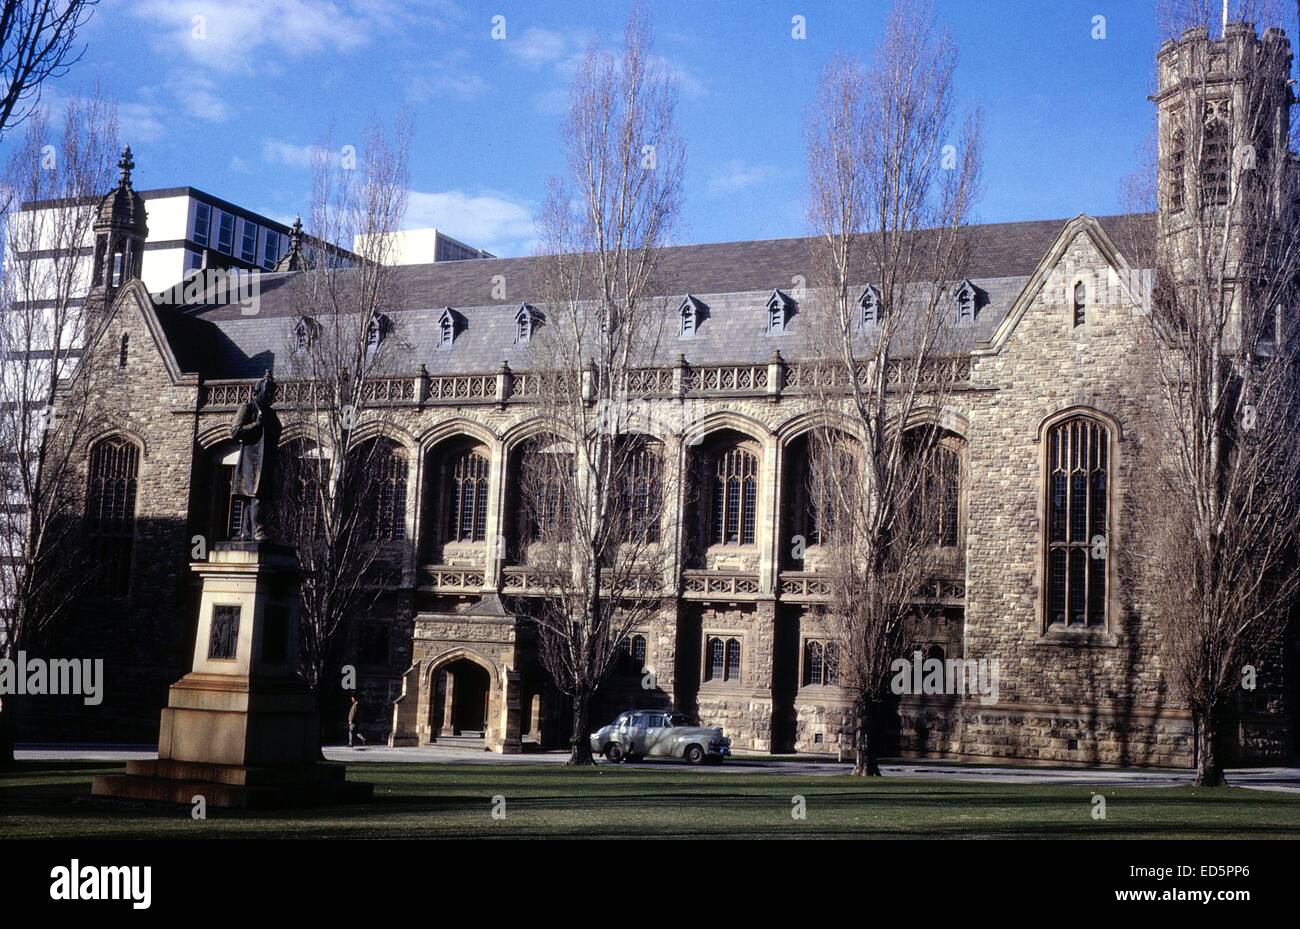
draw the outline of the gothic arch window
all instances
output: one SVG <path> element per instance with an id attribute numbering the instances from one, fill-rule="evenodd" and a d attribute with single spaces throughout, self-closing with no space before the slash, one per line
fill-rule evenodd
<path id="1" fill-rule="evenodd" d="M 867 329 L 877 326 L 881 320 L 880 292 L 873 285 L 867 285 L 859 299 L 859 328 Z"/>
<path id="2" fill-rule="evenodd" d="M 756 447 L 751 443 L 740 443 L 720 450 L 716 455 L 711 494 L 712 510 L 711 545 L 751 545 L 755 543 L 755 529 L 757 521 L 758 483 L 758 459 Z"/>
<path id="3" fill-rule="evenodd" d="M 1199 177 L 1200 195 L 1202 207 L 1220 206 L 1228 203 L 1230 195 L 1231 169 L 1231 137 L 1229 121 L 1229 104 L 1227 100 L 1207 101 L 1205 109 Z"/>
<path id="4" fill-rule="evenodd" d="M 1046 438 L 1046 537 L 1045 595 L 1047 625 L 1066 627 L 1101 627 L 1106 624 L 1108 571 L 1111 549 L 1108 521 L 1110 514 L 1110 431 L 1104 424 L 1088 416 L 1072 416 L 1049 427 Z"/>
<path id="5" fill-rule="evenodd" d="M 538 326 L 542 325 L 543 317 L 534 307 L 528 304 L 522 304 L 516 314 L 515 320 L 516 324 L 516 335 L 515 340 L 516 344 L 525 344 L 529 343 Z"/>
<path id="6" fill-rule="evenodd" d="M 1168 174 L 1167 180 L 1168 188 L 1168 203 L 1170 212 L 1180 212 L 1185 208 L 1186 172 L 1186 141 L 1184 132 L 1180 127 L 1171 132 L 1169 143 Z"/>
<path id="7" fill-rule="evenodd" d="M 957 323 L 961 324 L 973 322 L 977 314 L 977 296 L 975 287 L 968 279 L 959 284 L 954 296 Z"/>
<path id="8" fill-rule="evenodd" d="M 1073 324 L 1076 328 L 1083 325 L 1085 321 L 1086 309 L 1086 288 L 1084 282 L 1080 281 L 1075 284 L 1073 291 Z"/>
<path id="9" fill-rule="evenodd" d="M 369 453 L 363 463 L 371 483 L 367 489 L 370 499 L 371 531 L 374 538 L 386 540 L 403 540 L 407 534 L 405 530 L 409 465 L 405 451 L 397 443 L 380 437 L 365 449 Z"/>
<path id="10" fill-rule="evenodd" d="M 385 314 L 375 314 L 367 324 L 366 337 L 365 341 L 367 353 L 372 354 L 376 352 L 391 328 L 391 322 Z"/>
<path id="11" fill-rule="evenodd" d="M 785 332 L 791 316 L 793 307 L 790 298 L 779 290 L 774 290 L 767 303 L 767 334 L 772 335 L 779 335 Z"/>
<path id="12" fill-rule="evenodd" d="M 657 543 L 660 539 L 660 521 L 662 498 L 662 459 L 661 448 L 657 442 L 633 438 L 626 450 L 622 471 L 622 510 L 626 523 L 624 537 L 628 542 Z"/>
<path id="13" fill-rule="evenodd" d="M 489 477 L 489 461 L 481 448 L 471 448 L 460 453 L 449 463 L 446 493 L 448 504 L 446 516 L 444 537 L 447 542 L 483 542 L 486 538 Z"/>
<path id="14" fill-rule="evenodd" d="M 313 345 L 318 334 L 319 325 L 313 318 L 304 316 L 297 321 L 293 333 L 294 352 L 303 352 L 309 349 Z"/>
<path id="15" fill-rule="evenodd" d="M 945 432 L 938 436 L 925 454 L 927 458 L 918 464 L 920 471 L 916 479 L 917 494 L 912 500 L 911 520 L 919 522 L 931 545 L 941 549 L 954 549 L 959 547 L 962 536 L 963 440 L 954 434 Z M 918 443 L 922 441 L 920 429 L 910 432 L 909 440 Z M 912 445 L 911 454 L 920 454 L 921 445 Z"/>
<path id="16" fill-rule="evenodd" d="M 741 643 L 739 637 L 709 636 L 706 643 L 706 657 L 705 680 L 713 682 L 735 682 L 740 680 L 741 670 Z"/>
<path id="17" fill-rule="evenodd" d="M 645 635 L 638 633 L 633 633 L 625 638 L 621 644 L 622 658 L 625 669 L 631 673 L 639 674 L 644 670 L 647 656 L 647 639 Z"/>
<path id="18" fill-rule="evenodd" d="M 326 523 L 325 500 L 332 470 L 332 463 L 327 451 L 308 439 L 294 439 L 282 445 L 280 476 L 283 490 L 279 518 L 291 524 L 290 533 L 301 539 L 319 538 L 325 533 Z M 232 504 L 231 509 L 232 530 L 239 526 L 237 506 Z M 236 460 L 236 456 L 231 456 L 231 464 Z"/>
<path id="19" fill-rule="evenodd" d="M 450 307 L 446 307 L 439 316 L 437 321 L 438 331 L 438 348 L 447 349 L 452 347 L 456 338 L 463 328 L 463 317 Z"/>
<path id="20" fill-rule="evenodd" d="M 124 333 L 121 337 L 120 342 L 118 363 L 120 368 L 126 368 L 128 363 L 129 353 L 129 334 Z"/>
<path id="21" fill-rule="evenodd" d="M 574 459 L 571 446 L 558 442 L 549 443 L 531 442 L 522 449 L 520 467 L 520 482 L 523 500 L 521 514 L 525 525 L 524 538 L 528 541 L 566 541 L 569 535 L 570 519 L 569 496 L 575 480 Z"/>
<path id="22" fill-rule="evenodd" d="M 135 517 L 138 482 L 139 447 L 123 436 L 112 436 L 96 442 L 89 451 L 89 483 L 86 524 L 94 566 L 94 585 L 100 594 L 108 596 L 125 596 L 129 588 L 135 525 Z"/>

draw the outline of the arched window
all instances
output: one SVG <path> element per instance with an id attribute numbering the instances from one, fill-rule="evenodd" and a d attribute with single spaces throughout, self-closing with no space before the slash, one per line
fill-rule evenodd
<path id="1" fill-rule="evenodd" d="M 407 457 L 399 445 L 387 439 L 376 439 L 366 464 L 373 481 L 370 486 L 373 537 L 388 540 L 400 540 L 405 538 L 406 505 L 409 468 Z"/>
<path id="2" fill-rule="evenodd" d="M 1228 204 L 1230 193 L 1231 153 L 1231 143 L 1227 100 L 1216 100 L 1206 104 L 1200 163 L 1200 195 L 1203 208 Z"/>
<path id="3" fill-rule="evenodd" d="M 129 334 L 122 334 L 120 342 L 118 365 L 119 363 L 119 368 L 126 368 L 128 363 L 129 349 Z"/>
<path id="4" fill-rule="evenodd" d="M 715 682 L 723 682 L 740 681 L 741 645 L 739 638 L 714 636 L 707 639 L 706 646 L 706 657 L 705 680 Z"/>
<path id="5" fill-rule="evenodd" d="M 523 448 L 520 466 L 522 499 L 521 514 L 526 527 L 524 537 L 531 541 L 568 541 L 570 526 L 569 496 L 575 480 L 574 459 L 570 446 L 558 443 L 545 446 L 539 443 L 531 443 Z"/>
<path id="6" fill-rule="evenodd" d="M 754 545 L 757 504 L 758 460 L 755 453 L 745 446 L 736 445 L 719 452 L 713 481 L 712 496 L 713 521 L 711 543 L 724 545 Z"/>
<path id="7" fill-rule="evenodd" d="M 1046 529 L 1047 537 L 1046 592 L 1047 623 L 1071 627 L 1104 626 L 1107 614 L 1107 566 L 1111 552 L 1108 528 L 1110 431 L 1098 421 L 1077 415 L 1054 425 L 1048 430 L 1046 447 L 1047 497 Z"/>
<path id="8" fill-rule="evenodd" d="M 641 634 L 631 634 L 621 642 L 622 658 L 625 669 L 630 673 L 640 674 L 644 670 L 647 652 L 647 643 L 646 636 Z"/>
<path id="9" fill-rule="evenodd" d="M 959 546 L 962 478 L 962 441 L 951 433 L 941 434 L 927 452 L 921 449 L 926 436 L 921 428 L 909 433 L 908 440 L 912 445 L 909 454 L 925 455 L 924 461 L 918 463 L 919 471 L 915 481 L 915 491 L 910 504 L 909 519 L 924 532 L 929 544 L 942 548 L 954 548 Z"/>
<path id="10" fill-rule="evenodd" d="M 859 299 L 859 326 L 864 329 L 876 326 L 881 320 L 879 291 L 873 285 L 867 285 Z"/>
<path id="11" fill-rule="evenodd" d="M 1083 325 L 1085 321 L 1086 289 L 1085 284 L 1081 281 L 1076 283 L 1073 293 L 1073 325 L 1076 327 Z"/>
<path id="12" fill-rule="evenodd" d="M 96 442 L 90 450 L 89 483 L 86 524 L 94 565 L 94 584 L 98 593 L 108 596 L 125 596 L 129 589 L 135 521 L 139 454 L 139 448 L 123 436 L 114 436 Z"/>
<path id="13" fill-rule="evenodd" d="M 1167 182 L 1168 188 L 1168 203 L 1170 212 L 1180 212 L 1185 208 L 1186 170 L 1186 144 L 1184 132 L 1180 127 L 1170 135 Z"/>
<path id="14" fill-rule="evenodd" d="M 445 540 L 457 542 L 480 542 L 486 539 L 489 468 L 488 459 L 477 450 L 468 450 L 454 460 L 449 472 L 448 505 Z"/>
<path id="15" fill-rule="evenodd" d="M 628 542 L 657 543 L 660 538 L 660 524 L 662 489 L 662 461 L 659 444 L 634 438 L 626 450 L 622 469 L 622 509 L 626 523 L 624 537 Z"/>
<path id="16" fill-rule="evenodd" d="M 291 537 L 306 539 L 322 537 L 326 531 L 326 513 L 332 468 L 331 460 L 327 453 L 309 439 L 296 439 L 285 444 L 281 450 L 281 465 L 279 478 L 283 484 L 279 518 L 283 520 Z M 239 527 L 239 508 L 231 505 L 232 535 Z"/>

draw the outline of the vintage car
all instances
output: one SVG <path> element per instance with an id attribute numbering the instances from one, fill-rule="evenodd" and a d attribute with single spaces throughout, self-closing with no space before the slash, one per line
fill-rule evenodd
<path id="1" fill-rule="evenodd" d="M 665 757 L 682 758 L 694 765 L 707 761 L 719 762 L 730 754 L 731 740 L 723 736 L 723 729 L 692 726 L 684 715 L 662 710 L 635 710 L 621 713 L 614 722 L 591 735 L 591 747 L 593 754 L 603 755 L 610 763 L 647 757 Z"/>

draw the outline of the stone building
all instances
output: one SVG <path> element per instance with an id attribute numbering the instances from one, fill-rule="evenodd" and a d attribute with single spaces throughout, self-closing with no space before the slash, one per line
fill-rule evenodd
<path id="1" fill-rule="evenodd" d="M 1161 215 L 1143 214 L 973 226 L 968 280 L 955 287 L 952 313 L 967 315 L 957 388 L 937 416 L 959 465 L 960 505 L 944 535 L 948 569 L 923 593 L 913 641 L 928 655 L 998 660 L 999 697 L 905 696 L 898 705 L 897 750 L 916 754 L 1081 763 L 1190 764 L 1194 739 L 1189 714 L 1170 697 L 1155 628 L 1141 590 L 1125 587 L 1121 565 L 1143 539 L 1134 504 L 1150 488 L 1142 468 L 1160 448 L 1155 374 L 1139 355 L 1143 300 Z M 846 698 L 835 682 L 815 545 L 796 560 L 787 541 L 804 527 L 812 404 L 809 315 L 800 312 L 801 284 L 812 276 L 809 239 L 675 246 L 664 253 L 659 280 L 668 334 L 636 375 L 657 423 L 664 467 L 680 475 L 681 557 L 656 619 L 632 631 L 625 663 L 601 692 L 594 722 L 630 706 L 670 706 L 725 729 L 739 750 L 833 752 L 844 746 Z M 390 447 L 388 537 L 399 569 L 385 583 L 382 611 L 359 667 L 371 727 L 400 745 L 472 737 L 504 753 L 566 739 L 565 709 L 540 666 L 527 620 L 529 569 L 517 560 L 518 463 L 536 436 L 544 390 L 528 358 L 537 315 L 537 259 L 519 257 L 403 267 L 401 300 L 376 338 L 395 340 L 403 366 L 375 387 L 388 413 L 372 435 Z M 120 617 L 132 634 L 103 637 L 121 656 L 110 664 L 106 706 L 150 726 L 193 636 L 192 538 L 229 536 L 229 418 L 264 370 L 285 371 L 311 315 L 304 271 L 263 273 L 260 307 L 162 304 L 134 280 L 118 292 L 98 338 L 119 351 L 112 426 L 86 443 L 91 506 L 115 515 L 97 523 L 108 569 L 88 617 Z M 1268 706 L 1244 706 L 1234 735 L 1242 756 L 1280 758 L 1294 752 L 1294 731 L 1280 681 Z M 1056 535 L 1067 482 L 1089 494 L 1073 515 L 1085 532 Z M 862 280 L 862 326 L 873 325 L 871 280 Z M 1100 536 L 1104 557 L 1087 558 Z M 280 406 L 293 411 L 291 383 Z"/>

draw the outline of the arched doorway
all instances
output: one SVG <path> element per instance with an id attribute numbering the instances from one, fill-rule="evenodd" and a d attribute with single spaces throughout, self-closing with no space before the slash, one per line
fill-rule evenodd
<path id="1" fill-rule="evenodd" d="M 491 677 L 487 669 L 466 657 L 451 662 L 438 672 L 437 689 L 438 700 L 434 717 L 440 721 L 438 732 L 439 736 L 463 735 L 484 736 L 488 726 Z"/>

